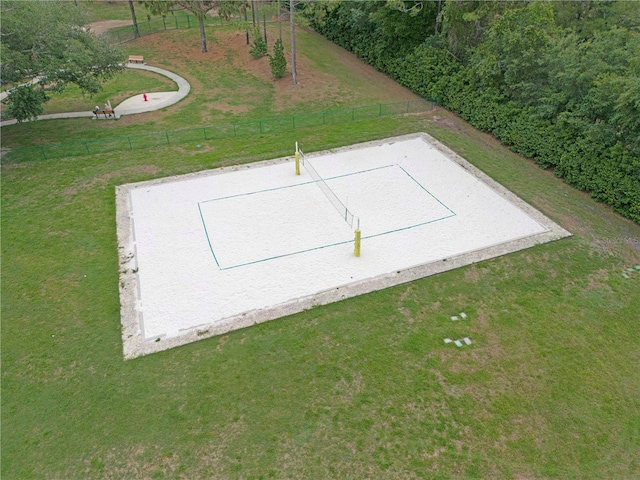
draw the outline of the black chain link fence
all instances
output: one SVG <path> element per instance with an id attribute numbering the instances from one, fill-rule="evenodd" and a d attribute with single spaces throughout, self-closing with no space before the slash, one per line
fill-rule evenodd
<path id="1" fill-rule="evenodd" d="M 7 149 L 3 152 L 2 163 L 13 163 L 117 152 L 137 150 L 170 145 L 200 144 L 221 139 L 245 136 L 253 136 L 325 125 L 352 122 L 385 116 L 392 116 L 429 111 L 438 103 L 434 100 L 419 100 L 337 109 L 313 113 L 210 126 L 107 138 Z"/>

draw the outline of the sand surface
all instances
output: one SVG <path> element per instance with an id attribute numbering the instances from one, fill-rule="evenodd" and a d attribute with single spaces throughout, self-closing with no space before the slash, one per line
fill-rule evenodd
<path id="1" fill-rule="evenodd" d="M 136 356 L 291 313 L 310 305 L 332 301 L 406 281 L 400 272 L 415 272 L 428 266 L 467 256 L 466 264 L 484 258 L 492 250 L 501 254 L 568 234 L 458 157 L 452 160 L 446 149 L 424 133 L 305 156 L 355 220 L 345 219 L 345 208 L 329 198 L 304 165 L 297 177 L 293 157 L 237 169 L 214 170 L 155 182 L 128 185 L 119 189 L 119 234 L 122 262 L 131 268 L 124 276 L 123 313 L 125 356 Z M 354 257 L 354 232 L 358 219 L 362 236 L 361 257 Z"/>

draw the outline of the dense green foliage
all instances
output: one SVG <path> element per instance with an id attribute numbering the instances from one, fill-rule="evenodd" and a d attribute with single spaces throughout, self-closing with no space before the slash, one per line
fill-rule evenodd
<path id="1" fill-rule="evenodd" d="M 43 113 L 44 109 L 44 104 L 49 98 L 43 88 L 34 87 L 30 82 L 13 88 L 8 99 L 7 114 L 11 117 L 15 118 L 21 121 L 28 119 L 35 118 Z"/>
<path id="2" fill-rule="evenodd" d="M 438 101 L 479 128 L 493 134 L 515 151 L 532 158 L 544 168 L 549 168 L 572 185 L 611 205 L 618 212 L 640 223 L 640 3 L 590 0 L 582 2 L 509 1 L 505 2 L 441 2 L 439 13 L 436 2 L 405 2 L 413 7 L 401 8 L 402 2 L 317 2 L 304 11 L 315 29 L 421 95 Z"/>
<path id="3" fill-rule="evenodd" d="M 273 76 L 277 79 L 282 78 L 286 72 L 286 59 L 284 53 L 284 49 L 283 44 L 281 39 L 277 39 L 274 45 L 273 54 L 269 59 L 270 66 Z"/>
<path id="4" fill-rule="evenodd" d="M 2 1 L 1 6 L 2 20 L 1 29 L 2 41 L 1 46 L 2 52 L 1 75 L 2 83 L 19 83 L 39 79 L 40 83 L 31 83 L 11 90 L 7 99 L 8 113 L 19 121 L 30 119 L 42 113 L 44 103 L 48 98 L 44 88 L 61 93 L 67 85 L 75 84 L 85 93 L 95 94 L 100 90 L 102 82 L 110 78 L 119 70 L 124 57 L 118 50 L 110 46 L 103 40 L 91 34 L 84 28 L 86 18 L 82 10 L 71 2 L 38 0 L 26 2 L 14 1 Z"/>

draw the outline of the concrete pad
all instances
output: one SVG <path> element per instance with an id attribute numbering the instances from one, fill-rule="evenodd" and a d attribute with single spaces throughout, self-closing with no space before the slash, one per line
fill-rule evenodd
<path id="1" fill-rule="evenodd" d="M 176 95 L 176 92 L 152 92 L 147 94 L 147 102 L 144 101 L 144 95 L 142 94 L 131 97 L 118 104 L 114 109 L 118 117 L 124 115 L 153 111 L 161 109 L 176 103 L 173 100 Z"/>
<path id="2" fill-rule="evenodd" d="M 158 92 L 148 93 L 148 101 L 144 103 L 143 92 L 122 102 L 114 108 L 116 118 L 120 118 L 123 115 L 127 115 L 148 112 L 162 109 L 177 103 L 188 95 L 190 91 L 190 85 L 185 79 L 174 73 L 160 68 L 142 64 L 128 64 L 124 65 L 128 68 L 143 70 L 154 72 L 172 79 L 176 84 L 179 90 L 170 92 Z M 80 112 L 68 112 L 53 114 L 40 115 L 36 120 L 88 117 L 94 117 L 91 110 Z M 12 125 L 18 122 L 14 119 L 0 122 L 1 127 Z M 4 98 L 9 92 L 4 92 Z M 93 109 L 93 105 L 89 108 Z"/>

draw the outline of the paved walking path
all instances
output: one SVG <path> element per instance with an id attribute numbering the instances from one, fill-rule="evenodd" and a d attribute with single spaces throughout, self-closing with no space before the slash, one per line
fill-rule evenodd
<path id="1" fill-rule="evenodd" d="M 142 64 L 133 64 L 129 63 L 125 65 L 128 68 L 151 71 L 167 77 L 177 83 L 178 87 L 178 91 L 164 92 L 157 92 L 147 93 L 147 101 L 144 101 L 143 94 L 136 95 L 125 100 L 115 107 L 116 119 L 123 115 L 128 115 L 153 111 L 167 107 L 178 102 L 187 96 L 191 88 L 189 83 L 185 79 L 174 73 L 160 68 Z M 94 117 L 94 113 L 90 110 L 82 112 L 70 112 L 42 115 L 38 117 L 38 120 L 65 118 L 90 117 Z M 0 126 L 11 125 L 17 123 L 16 119 L 0 122 Z"/>

